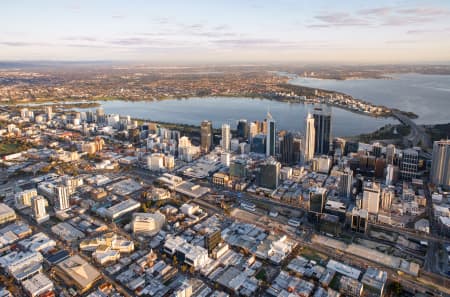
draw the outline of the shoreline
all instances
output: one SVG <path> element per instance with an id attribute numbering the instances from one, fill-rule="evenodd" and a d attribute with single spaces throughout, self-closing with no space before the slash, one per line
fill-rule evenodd
<path id="1" fill-rule="evenodd" d="M 200 99 L 206 99 L 211 98 L 215 99 L 226 98 L 242 98 L 258 100 L 267 100 L 291 104 L 308 104 L 312 105 L 317 104 L 322 104 L 348 111 L 357 114 L 377 118 L 396 118 L 390 113 L 378 114 L 365 112 L 347 107 L 347 106 L 329 102 L 325 102 L 312 99 L 305 99 L 293 97 L 288 97 L 271 95 L 257 94 L 245 94 L 237 95 L 215 95 L 195 96 L 167 97 L 159 99 L 137 99 L 115 98 L 97 98 L 83 102 L 76 101 L 72 103 L 70 99 L 67 99 L 61 102 L 55 101 L 54 99 L 50 100 L 35 101 L 31 102 L 10 103 L 6 104 L 4 103 L 0 104 L 0 107 L 9 107 L 13 106 L 17 108 L 25 108 L 36 109 L 43 108 L 47 106 L 53 106 L 59 109 L 71 109 L 76 108 L 87 109 L 101 106 L 101 102 L 114 101 L 137 102 L 156 102 L 170 100 L 187 100 L 195 98 Z M 291 85 L 296 87 L 299 85 Z M 400 111 L 404 113 L 408 112 Z"/>

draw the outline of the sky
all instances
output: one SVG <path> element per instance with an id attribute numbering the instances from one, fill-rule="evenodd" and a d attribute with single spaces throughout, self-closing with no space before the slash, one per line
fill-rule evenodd
<path id="1" fill-rule="evenodd" d="M 157 62 L 228 62 L 232 63 L 313 62 L 364 63 L 450 63 L 450 0 L 407 1 L 385 0 L 370 1 L 358 0 L 274 0 L 270 1 L 260 0 L 130 0 L 126 1 L 106 0 L 88 0 L 84 1 L 66 0 L 16 0 L 3 2 L 0 6 L 0 60 L 7 61 L 45 60 L 82 61 L 99 60 Z"/>

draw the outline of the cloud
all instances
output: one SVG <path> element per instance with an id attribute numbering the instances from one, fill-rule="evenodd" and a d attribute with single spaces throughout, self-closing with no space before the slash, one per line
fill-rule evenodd
<path id="1" fill-rule="evenodd" d="M 62 40 L 73 41 L 77 41 L 94 42 L 99 41 L 99 39 L 95 37 L 87 36 L 70 36 L 62 38 Z"/>
<path id="2" fill-rule="evenodd" d="M 51 45 L 47 43 L 37 42 L 32 42 L 14 41 L 1 41 L 0 44 L 1 45 L 13 47 L 21 47 L 40 46 L 49 46 Z"/>
<path id="3" fill-rule="evenodd" d="M 384 42 L 387 44 L 412 44 L 420 42 L 419 40 L 405 39 L 403 40 L 390 40 Z"/>
<path id="4" fill-rule="evenodd" d="M 446 9 L 427 7 L 420 7 L 418 8 L 400 9 L 396 11 L 399 14 L 411 15 L 412 16 L 421 17 L 428 16 L 426 17 L 433 16 L 446 16 L 450 15 L 450 10 Z"/>
<path id="5" fill-rule="evenodd" d="M 446 18 L 450 17 L 450 10 L 441 8 L 429 7 L 415 7 L 411 8 L 395 7 L 378 7 L 359 10 L 353 13 L 343 12 L 338 12 L 316 15 L 313 22 L 306 27 L 315 28 L 342 27 L 353 27 L 368 26 L 372 27 L 389 26 L 405 26 L 417 24 L 431 23 L 441 18 Z"/>
<path id="6" fill-rule="evenodd" d="M 111 18 L 116 19 L 122 19 L 127 18 L 123 15 L 112 15 Z"/>
<path id="7" fill-rule="evenodd" d="M 366 26 L 370 24 L 364 18 L 360 18 L 350 15 L 352 14 L 341 12 L 332 13 L 328 14 L 318 15 L 314 17 L 317 21 L 318 20 L 322 22 L 318 24 L 311 24 L 307 27 L 314 27 L 318 28 L 329 27 L 333 27 L 356 26 Z"/>
<path id="8" fill-rule="evenodd" d="M 362 15 L 366 15 L 373 16 L 371 15 L 378 16 L 383 16 L 389 14 L 392 10 L 392 8 L 390 7 L 378 7 L 380 8 L 375 8 L 359 10 L 358 13 L 358 14 Z"/>

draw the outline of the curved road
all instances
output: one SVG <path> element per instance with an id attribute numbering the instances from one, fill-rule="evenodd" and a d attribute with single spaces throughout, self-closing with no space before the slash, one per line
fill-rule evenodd
<path id="1" fill-rule="evenodd" d="M 410 133 L 406 138 L 407 141 L 414 146 L 418 146 L 420 143 L 423 147 L 427 148 L 431 148 L 432 144 L 431 145 L 431 140 L 429 136 L 425 131 L 424 127 L 418 125 L 410 118 L 402 113 L 401 111 L 397 110 L 393 110 L 392 112 L 393 116 L 397 118 L 399 121 L 405 125 L 410 127 L 411 129 Z"/>

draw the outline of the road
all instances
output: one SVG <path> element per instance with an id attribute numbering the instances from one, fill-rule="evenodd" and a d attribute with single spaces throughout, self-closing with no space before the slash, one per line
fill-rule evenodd
<path id="1" fill-rule="evenodd" d="M 369 266 L 387 271 L 389 279 L 399 281 L 403 287 L 414 293 L 420 292 L 425 293 L 426 291 L 434 293 L 437 296 L 450 296 L 450 289 L 446 289 L 450 287 L 450 280 L 446 280 L 446 278 L 433 274 L 427 274 L 421 283 L 421 277 L 417 278 L 407 275 L 398 276 L 398 272 L 392 268 L 370 261 L 366 259 L 352 254 L 340 253 L 336 250 L 323 246 L 315 244 L 308 240 L 309 236 L 302 235 L 300 236 L 290 231 L 287 225 L 276 218 L 264 217 L 263 222 L 247 219 L 246 216 L 239 215 L 237 216 L 233 216 L 234 219 L 241 222 L 253 224 L 269 232 L 273 232 L 275 229 L 285 234 L 294 239 L 302 245 L 316 251 L 329 256 L 341 262 L 363 268 L 367 268 Z M 195 199 L 195 202 L 212 211 L 225 215 L 221 209 L 202 199 Z M 441 290 L 436 289 L 430 286 L 430 284 L 435 284 L 440 286 Z M 444 289 L 447 293 L 442 293 Z M 240 210 L 245 212 L 245 210 Z"/>
<path id="2" fill-rule="evenodd" d="M 413 146 L 419 146 L 419 144 L 423 147 L 427 148 L 431 148 L 432 144 L 431 145 L 431 140 L 429 136 L 425 131 L 424 127 L 420 126 L 417 125 L 414 121 L 404 114 L 397 110 L 393 110 L 392 112 L 393 116 L 397 118 L 400 122 L 407 126 L 411 128 L 410 134 L 406 137 L 406 140 Z"/>
<path id="3" fill-rule="evenodd" d="M 19 213 L 20 218 L 39 232 L 43 232 L 60 245 L 65 249 L 69 251 L 71 255 L 77 254 L 89 263 L 97 267 L 96 263 L 95 263 L 88 257 L 74 249 L 71 245 L 67 243 L 60 240 L 55 236 L 49 228 L 46 228 L 42 225 L 36 223 L 31 217 L 22 215 Z M 117 291 L 127 297 L 132 297 L 128 290 L 123 287 L 114 280 L 107 275 L 101 268 L 100 271 L 104 279 L 113 285 Z"/>

